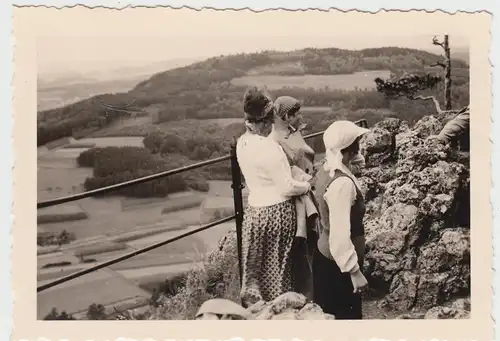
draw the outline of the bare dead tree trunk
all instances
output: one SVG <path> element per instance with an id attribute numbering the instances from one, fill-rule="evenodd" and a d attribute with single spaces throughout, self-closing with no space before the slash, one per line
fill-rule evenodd
<path id="1" fill-rule="evenodd" d="M 444 71 L 445 75 L 444 94 L 445 106 L 445 110 L 451 110 L 452 108 L 451 97 L 451 60 L 449 44 L 449 39 L 448 35 L 444 35 L 444 42 L 443 46 L 445 53 L 445 67 Z"/>
<path id="2" fill-rule="evenodd" d="M 451 57 L 449 43 L 449 36 L 444 34 L 444 39 L 441 43 L 435 36 L 432 41 L 433 45 L 441 46 L 444 51 L 444 62 L 437 62 L 431 66 L 439 66 L 443 68 L 444 72 L 444 104 L 445 110 L 452 110 L 451 95 Z"/>

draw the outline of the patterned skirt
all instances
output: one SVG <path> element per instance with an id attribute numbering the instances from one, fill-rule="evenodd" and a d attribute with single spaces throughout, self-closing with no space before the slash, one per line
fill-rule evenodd
<path id="1" fill-rule="evenodd" d="M 244 214 L 242 230 L 242 256 L 243 274 L 241 294 L 241 299 L 243 304 L 246 308 L 260 300 L 270 301 L 282 294 L 293 290 L 292 279 L 291 249 L 297 228 L 296 210 L 292 199 L 275 205 L 264 207 L 252 207 L 248 206 Z"/>

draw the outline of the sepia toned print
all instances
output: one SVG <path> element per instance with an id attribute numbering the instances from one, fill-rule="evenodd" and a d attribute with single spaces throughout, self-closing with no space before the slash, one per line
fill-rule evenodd
<path id="1" fill-rule="evenodd" d="M 141 321 L 246 320 L 249 324 L 264 320 L 310 320 L 342 326 L 342 320 L 390 321 L 396 325 L 415 319 L 427 324 L 456 319 L 462 327 L 474 322 L 489 328 L 491 226 L 489 200 L 489 144 L 486 133 L 489 97 L 490 81 L 486 70 L 488 25 L 476 33 L 457 28 L 475 16 L 395 12 L 371 14 L 367 22 L 383 27 L 380 31 L 340 29 L 341 22 L 366 20 L 354 13 L 269 11 L 263 13 L 157 8 L 132 8 L 111 14 L 110 10 L 77 8 L 61 10 L 34 8 L 18 10 L 19 34 L 36 43 L 36 50 L 22 43 L 19 52 L 31 66 L 36 101 L 26 110 L 36 110 L 36 164 L 37 226 L 24 228 L 36 238 L 36 274 L 35 317 L 37 329 L 52 321 L 124 321 L 140 325 Z M 57 27 L 77 13 L 95 20 L 96 27 L 83 26 L 62 32 Z M 392 32 L 382 26 L 391 20 L 417 26 L 425 19 L 435 23 L 419 31 Z M 135 16 L 158 22 L 169 20 L 173 28 L 123 26 Z M 34 12 L 41 28 L 35 37 L 20 29 Z M 329 16 L 337 18 L 331 34 L 318 24 Z M 272 20 L 283 20 L 289 31 L 273 27 Z M 302 29 L 295 27 L 301 20 L 311 20 L 311 25 Z M 233 25 L 240 28 L 230 33 L 221 28 Z M 197 23 L 188 28 L 182 22 L 189 18 Z M 34 250 L 33 245 L 22 246 L 23 250 Z M 102 25 L 115 19 L 116 26 Z M 28 87 L 21 92 L 31 98 Z M 424 328 L 421 333 L 437 330 Z"/>

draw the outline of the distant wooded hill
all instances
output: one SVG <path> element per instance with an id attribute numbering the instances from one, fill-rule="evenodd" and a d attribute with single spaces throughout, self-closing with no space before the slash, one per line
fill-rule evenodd
<path id="1" fill-rule="evenodd" d="M 134 86 L 129 91 L 113 94 L 102 94 L 59 108 L 38 112 L 38 146 L 65 136 L 85 136 L 108 126 L 117 120 L 140 114 L 151 117 L 153 124 L 186 119 L 233 118 L 241 116 L 241 98 L 247 86 L 265 76 L 269 83 L 280 84 L 271 88 L 273 96 L 285 94 L 296 96 L 308 106 L 330 107 L 353 110 L 364 109 L 386 109 L 395 112 L 401 112 L 406 100 L 387 101 L 370 86 L 373 72 L 400 73 L 442 72 L 440 68 L 428 66 L 441 60 L 441 56 L 421 50 L 392 47 L 383 47 L 353 51 L 334 48 L 318 49 L 311 48 L 287 52 L 268 51 L 264 52 L 214 57 L 185 66 L 158 73 Z M 452 65 L 453 85 L 452 94 L 454 102 L 460 105 L 469 101 L 469 64 L 461 58 L 454 59 Z M 429 113 L 434 106 L 423 102 L 406 114 L 413 115 L 421 111 L 421 116 Z M 360 78 L 359 86 L 347 83 L 345 75 L 355 75 Z M 439 96 L 442 89 L 438 88 L 433 94 Z"/>

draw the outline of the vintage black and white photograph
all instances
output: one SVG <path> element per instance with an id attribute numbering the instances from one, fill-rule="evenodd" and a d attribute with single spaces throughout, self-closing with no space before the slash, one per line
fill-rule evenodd
<path id="1" fill-rule="evenodd" d="M 405 26 L 385 27 L 375 14 L 353 20 L 350 13 L 338 13 L 330 20 L 327 12 L 304 24 L 308 12 L 247 13 L 244 20 L 239 12 L 149 9 L 146 20 L 131 20 L 133 11 L 100 10 L 66 9 L 38 21 L 36 42 L 37 160 L 36 316 L 38 320 L 314 320 L 471 319 L 471 196 L 476 180 L 471 180 L 470 135 L 471 39 L 459 25 L 439 26 L 408 20 Z M 477 227 L 490 236 L 489 225 Z M 475 117 L 488 113 L 472 112 Z"/>

